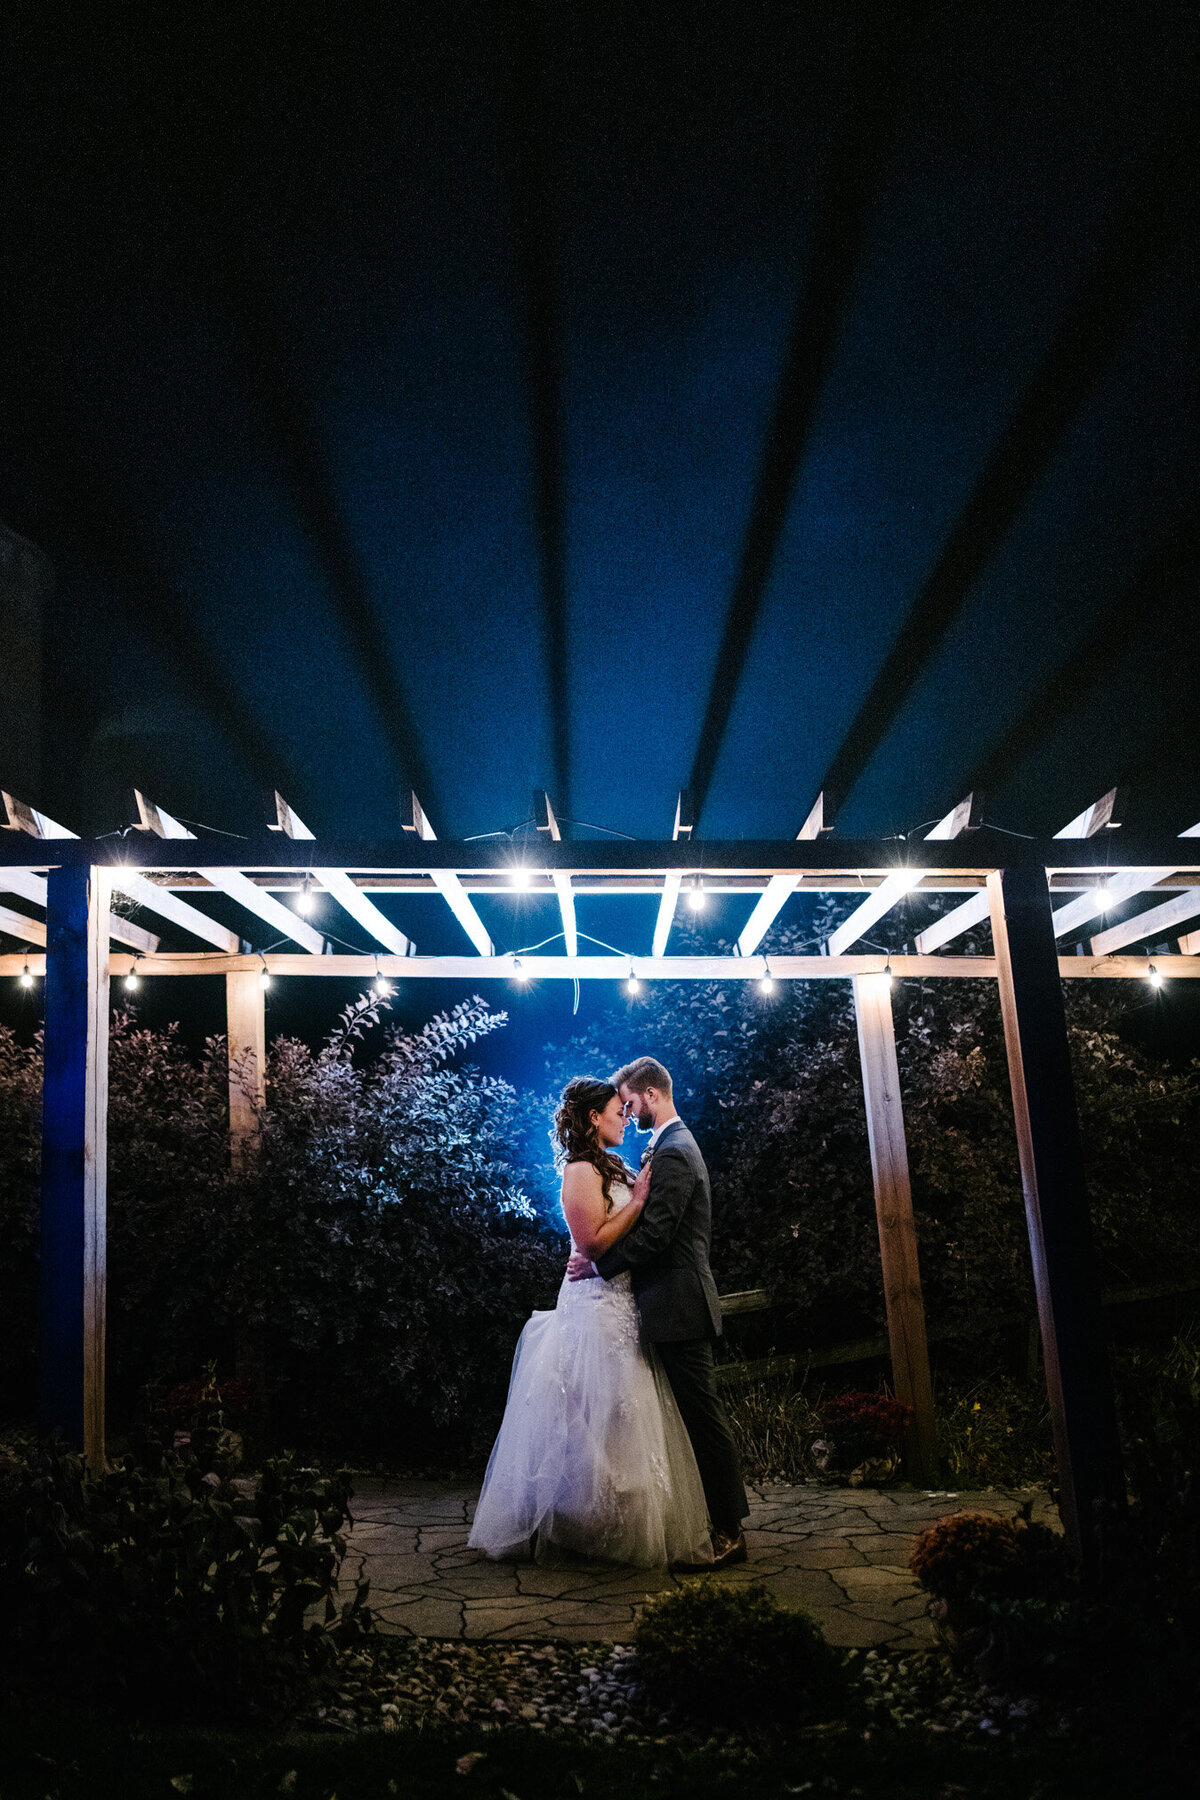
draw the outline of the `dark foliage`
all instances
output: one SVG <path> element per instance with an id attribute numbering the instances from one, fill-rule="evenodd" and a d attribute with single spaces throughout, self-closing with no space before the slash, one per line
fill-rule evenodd
<path id="1" fill-rule="evenodd" d="M 225 1043 L 213 1039 L 199 1058 L 188 1055 L 175 1030 L 145 1031 L 128 1011 L 115 1015 L 110 1042 L 109 1353 L 114 1413 L 131 1418 L 146 1380 L 170 1387 L 213 1359 L 255 1387 L 260 1435 L 268 1396 L 273 1437 L 331 1451 L 404 1457 L 478 1451 L 498 1419 L 515 1338 L 533 1307 L 552 1303 L 563 1264 L 564 1241 L 539 1224 L 526 1197 L 512 1147 L 517 1100 L 508 1084 L 451 1064 L 479 1037 L 504 1022 L 475 1000 L 411 1033 L 390 1032 L 375 1059 L 356 1067 L 351 1051 L 380 1018 L 376 1002 L 352 1007 L 319 1053 L 288 1039 L 271 1045 L 267 1073 L 268 1102 L 255 1148 L 239 1170 L 229 1166 Z M 35 1290 L 36 1128 L 41 1060 L 0 1036 L 0 1103 L 18 1123 L 0 1151 L 7 1165 L 0 1193 L 0 1305 L 15 1300 L 9 1373 L 29 1375 Z"/>
<path id="2" fill-rule="evenodd" d="M 335 1595 L 351 1492 L 345 1477 L 324 1477 L 289 1455 L 267 1462 L 255 1481 L 235 1479 L 228 1459 L 217 1452 L 219 1433 L 196 1433 L 186 1457 L 150 1443 L 92 1480 L 78 1457 L 53 1444 L 6 1451 L 0 1469 L 0 1604 L 6 1624 L 0 1639 L 0 1689 L 33 1698 L 52 1693 L 63 1703 L 107 1706 L 139 1716 L 189 1720 L 276 1717 L 318 1698 L 321 1685 L 335 1680 L 339 1648 L 370 1628 L 365 1587 L 340 1606 Z M 324 1619 L 304 1623 L 308 1609 L 324 1607 Z"/>
<path id="3" fill-rule="evenodd" d="M 761 1584 L 735 1589 L 700 1579 L 650 1602 L 635 1630 L 638 1674 L 655 1699 L 710 1721 L 737 1723 L 747 1719 L 805 1724 L 839 1717 L 848 1703 L 851 1687 L 842 1655 L 826 1643 L 816 1621 L 805 1612 L 782 1608 Z"/>
<path id="4" fill-rule="evenodd" d="M 547 1094 L 580 1069 L 603 1073 L 629 1054 L 652 1052 L 673 1072 L 678 1107 L 696 1134 L 714 1177 L 714 1270 L 722 1291 L 769 1286 L 793 1344 L 824 1344 L 878 1332 L 884 1324 L 878 1243 L 853 1007 L 848 982 L 782 982 L 767 996 L 752 982 L 725 983 L 657 982 L 573 1041 L 547 1053 Z M 892 992 L 926 1311 L 935 1345 L 993 1355 L 999 1334 L 1035 1312 L 1001 1021 L 993 982 L 898 980 Z M 1200 1063 L 1180 1071 L 1156 1063 L 1121 1037 L 1123 1012 L 1134 1002 L 1123 983 L 1067 983 L 1065 989 L 1101 1277 L 1111 1287 L 1175 1280 L 1200 1282 L 1193 1147 L 1200 1136 Z M 777 927 L 767 947 L 782 954 L 810 948 L 831 917 L 831 901 L 808 936 Z"/>

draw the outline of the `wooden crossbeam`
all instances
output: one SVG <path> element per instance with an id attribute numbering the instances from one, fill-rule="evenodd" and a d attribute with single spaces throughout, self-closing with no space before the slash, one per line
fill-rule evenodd
<path id="1" fill-rule="evenodd" d="M 46 942 L 46 927 L 44 923 L 14 911 L 6 906 L 0 905 L 0 931 L 44 947 Z"/>
<path id="2" fill-rule="evenodd" d="M 839 955 L 855 942 L 921 881 L 921 873 L 907 868 L 891 872 L 883 882 L 827 940 L 829 954 Z M 939 821 L 926 836 L 926 841 L 943 841 L 955 838 L 976 825 L 977 802 L 973 794 L 968 796 Z"/>
<path id="3" fill-rule="evenodd" d="M 1091 939 L 1092 955 L 1104 955 L 1133 943 L 1154 938 L 1174 936 L 1176 926 L 1200 915 L 1200 891 L 1193 889 L 1178 895 L 1161 905 L 1108 928 Z"/>
<path id="4" fill-rule="evenodd" d="M 767 888 L 753 910 L 738 940 L 738 952 L 745 957 L 752 954 L 798 884 L 800 877 L 796 875 L 776 875 L 769 878 Z M 819 794 L 797 836 L 797 841 L 815 840 L 824 828 L 824 794 Z"/>
<path id="5" fill-rule="evenodd" d="M 44 840 L 78 840 L 78 835 L 54 821 L 47 815 L 5 792 L 2 796 L 6 814 L 6 829 L 21 831 L 32 837 Z M 109 936 L 145 955 L 154 954 L 160 939 L 115 912 L 109 912 Z M 14 892 L 44 907 L 46 903 L 46 879 L 31 871 L 0 871 L 0 889 Z M 112 885 L 126 891 L 115 879 Z M 27 931 L 16 935 L 28 936 Z"/>
<path id="6" fill-rule="evenodd" d="M 1092 886 L 1053 913 L 1055 938 L 1065 935 L 1094 918 L 1153 888 L 1160 881 L 1169 878 L 1174 872 L 1174 866 L 1168 865 L 1119 873 L 1109 878 L 1100 875 Z M 1200 837 L 1200 823 L 1180 834 L 1181 837 Z M 1136 941 L 1128 937 L 1125 942 Z"/>
<path id="7" fill-rule="evenodd" d="M 428 872 L 433 883 L 476 948 L 481 957 L 493 957 L 494 947 L 484 924 L 456 874 L 448 870 L 432 869 Z M 436 842 L 436 834 L 422 807 L 416 793 L 411 793 L 409 815 L 404 821 L 404 831 L 416 834 L 421 842 Z"/>
<path id="8" fill-rule="evenodd" d="M 238 869 L 220 865 L 206 866 L 197 863 L 198 870 L 211 884 L 315 956 L 322 954 L 324 945 L 321 935 L 302 921 L 268 892 L 256 886 Z M 195 834 L 165 810 L 154 805 L 139 790 L 134 790 L 140 816 L 140 828 L 165 839 L 182 839 L 195 841 Z"/>
<path id="9" fill-rule="evenodd" d="M 953 939 L 987 919 L 989 915 L 989 899 L 985 888 L 933 923 L 916 937 L 916 949 L 923 954 L 931 954 Z M 1087 839 L 1112 823 L 1119 792 L 1115 787 L 1088 807 L 1054 835 L 1056 839 Z"/>
<path id="10" fill-rule="evenodd" d="M 267 970 L 276 977 L 370 978 L 375 975 L 442 980 L 511 980 L 515 974 L 512 956 L 395 957 L 385 954 L 327 954 L 320 957 L 284 951 L 231 955 L 214 952 L 160 952 L 138 964 L 139 975 L 184 976 Z M 533 979 L 627 980 L 631 974 L 645 980 L 750 981 L 769 975 L 776 980 L 837 980 L 884 970 L 882 954 L 841 956 L 697 957 L 579 956 L 522 956 L 520 973 Z M 1059 977 L 1068 980 L 1107 979 L 1145 979 L 1152 968 L 1168 979 L 1200 979 L 1200 931 L 1182 941 L 1179 955 L 1060 956 Z M 887 960 L 895 979 L 995 979 L 997 966 L 992 956 L 923 956 L 892 954 Z M 0 977 L 19 977 L 27 964 L 32 975 L 44 974 L 45 956 L 14 952 L 0 955 Z M 116 975 L 128 973 L 129 952 L 112 952 L 111 968 Z"/>
<path id="11" fill-rule="evenodd" d="M 344 870 L 314 865 L 312 872 L 315 879 L 377 941 L 394 954 L 404 956 L 412 954 L 412 943 L 351 880 Z M 284 832 L 293 839 L 315 841 L 314 835 L 284 799 L 276 791 L 277 824 L 273 828 Z"/>

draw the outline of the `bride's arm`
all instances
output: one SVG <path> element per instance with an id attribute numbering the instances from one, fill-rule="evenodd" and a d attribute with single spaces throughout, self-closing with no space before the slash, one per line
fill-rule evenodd
<path id="1" fill-rule="evenodd" d="M 561 1205 L 574 1242 L 586 1257 L 593 1258 L 602 1254 L 627 1233 L 641 1215 L 644 1196 L 635 1190 L 632 1198 L 618 1211 L 606 1216 L 601 1178 L 598 1170 L 589 1162 L 570 1163 L 564 1171 Z"/>

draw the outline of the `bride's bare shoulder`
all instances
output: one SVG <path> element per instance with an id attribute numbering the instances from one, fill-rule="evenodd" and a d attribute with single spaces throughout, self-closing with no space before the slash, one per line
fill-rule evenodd
<path id="1" fill-rule="evenodd" d="M 585 1160 L 570 1161 L 564 1167 L 562 1190 L 564 1196 L 577 1195 L 582 1196 L 601 1191 L 602 1179 L 599 1171 L 593 1163 Z"/>

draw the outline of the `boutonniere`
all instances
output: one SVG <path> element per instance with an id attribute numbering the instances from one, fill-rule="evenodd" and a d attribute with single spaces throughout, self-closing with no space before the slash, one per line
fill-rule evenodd
<path id="1" fill-rule="evenodd" d="M 641 1156 L 640 1166 L 644 1167 L 651 1158 L 653 1154 L 653 1147 L 646 1149 Z"/>

